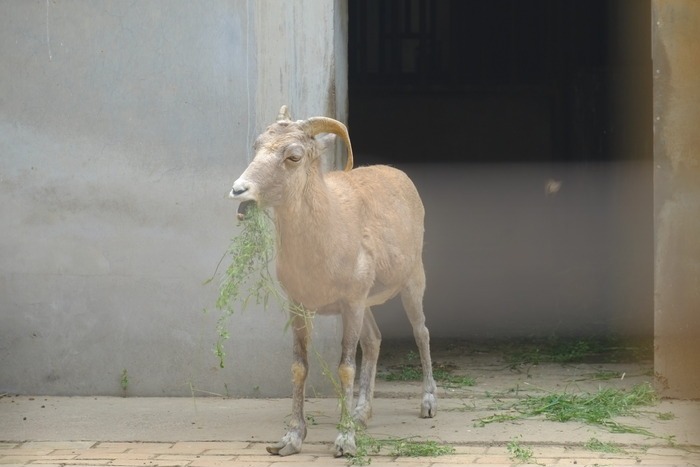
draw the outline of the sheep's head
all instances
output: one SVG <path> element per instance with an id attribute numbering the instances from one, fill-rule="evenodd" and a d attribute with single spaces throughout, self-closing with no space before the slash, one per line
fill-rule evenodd
<path id="1" fill-rule="evenodd" d="M 315 166 L 320 171 L 320 151 L 315 137 L 322 133 L 334 133 L 343 139 L 347 147 L 348 157 L 345 170 L 350 170 L 353 164 L 352 151 L 347 130 L 344 124 L 331 118 L 323 117 L 314 117 L 307 120 L 292 121 L 286 106 L 282 106 L 276 122 L 271 125 L 256 139 L 253 148 L 255 154 L 253 160 L 245 171 L 234 183 L 229 197 L 241 202 L 238 211 L 238 218 L 243 219 L 248 206 L 252 203 L 257 203 L 262 207 L 274 207 L 282 203 L 287 196 L 300 196 L 311 168 Z"/>

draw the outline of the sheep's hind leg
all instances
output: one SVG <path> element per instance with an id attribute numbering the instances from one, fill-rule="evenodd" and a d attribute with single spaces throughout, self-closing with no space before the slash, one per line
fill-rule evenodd
<path id="1" fill-rule="evenodd" d="M 432 363 L 430 353 L 430 343 L 429 332 L 425 324 L 425 318 L 422 304 L 425 287 L 425 274 L 421 263 L 401 292 L 402 303 L 412 326 L 415 340 L 418 347 L 421 360 L 423 376 L 423 394 L 420 414 L 422 418 L 431 418 L 435 416 L 437 411 L 436 385 L 432 373 Z"/>
<path id="2" fill-rule="evenodd" d="M 358 402 L 353 414 L 353 420 L 365 428 L 367 424 L 372 414 L 372 405 L 378 357 L 380 349 L 381 335 L 372 312 L 369 306 L 365 311 L 360 340 L 360 344 L 362 351 L 362 360 L 360 378 L 360 387 L 358 397 Z"/>
<path id="3" fill-rule="evenodd" d="M 305 317 L 297 314 L 292 317 L 292 324 L 294 340 L 293 348 L 294 360 L 292 367 L 293 393 L 293 406 L 292 415 L 288 431 L 279 443 L 267 447 L 267 451 L 271 454 L 283 456 L 299 453 L 307 432 L 304 410 L 305 383 L 308 372 L 307 346 L 309 337 L 309 332 Z"/>

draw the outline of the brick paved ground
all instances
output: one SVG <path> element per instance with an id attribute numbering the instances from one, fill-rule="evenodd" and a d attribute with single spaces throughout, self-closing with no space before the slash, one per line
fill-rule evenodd
<path id="1" fill-rule="evenodd" d="M 86 441 L 70 442 L 58 441 L 42 442 L 33 441 L 20 443 L 0 442 L 0 465 L 83 466 L 155 466 L 165 467 L 186 466 L 194 467 L 249 466 L 260 467 L 276 465 L 332 465 L 343 466 L 348 464 L 347 459 L 332 459 L 330 444 L 306 444 L 302 454 L 285 458 L 269 456 L 261 443 L 236 442 L 94 442 Z M 698 454 L 679 448 L 625 448 L 625 452 L 617 454 L 596 453 L 585 449 L 546 445 L 533 447 L 533 457 L 529 462 L 534 465 L 607 465 L 611 466 L 634 465 L 676 465 L 681 466 L 700 465 Z M 390 465 L 432 467 L 463 465 L 511 465 L 518 464 L 506 447 L 464 446 L 456 445 L 454 454 L 440 457 L 398 458 L 382 455 L 372 457 L 371 465 L 378 467 Z"/>

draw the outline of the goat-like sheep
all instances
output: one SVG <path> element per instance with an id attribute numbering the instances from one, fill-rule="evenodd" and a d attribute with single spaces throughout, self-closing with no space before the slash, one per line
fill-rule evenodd
<path id="1" fill-rule="evenodd" d="M 424 227 L 424 208 L 415 186 L 404 172 L 383 164 L 352 169 L 352 150 L 347 129 L 341 122 L 323 116 L 293 122 L 284 105 L 277 119 L 254 142 L 254 159 L 233 185 L 229 197 L 241 201 L 239 216 L 244 216 L 245 206 L 250 202 L 273 209 L 278 240 L 277 275 L 291 303 L 322 314 L 341 314 L 343 327 L 341 359 L 338 370 L 341 387 L 341 417 L 340 432 L 335 442 L 335 457 L 356 454 L 354 425 L 349 418 L 365 426 L 370 417 L 381 335 L 370 307 L 383 303 L 399 293 L 412 327 L 421 358 L 423 377 L 423 391 L 420 415 L 425 418 L 435 416 L 437 405 L 429 345 L 429 333 L 426 327 L 422 304 L 425 282 L 422 254 Z M 307 432 L 303 406 L 308 367 L 307 348 L 310 331 L 304 318 L 294 311 L 291 316 L 293 333 L 293 413 L 288 431 L 279 443 L 266 449 L 272 454 L 287 455 L 298 453 Z M 342 138 L 347 148 L 348 159 L 345 171 L 321 172 L 321 147 L 315 137 L 322 133 L 333 133 Z M 358 401 L 353 412 L 353 388 L 355 376 L 355 360 L 358 341 L 362 351 Z"/>

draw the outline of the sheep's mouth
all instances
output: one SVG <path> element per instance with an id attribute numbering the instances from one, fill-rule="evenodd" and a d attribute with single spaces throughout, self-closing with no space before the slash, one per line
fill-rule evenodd
<path id="1" fill-rule="evenodd" d="M 242 201 L 239 205 L 237 212 L 237 218 L 240 220 L 244 220 L 251 206 L 255 204 L 255 200 L 249 200 L 245 201 Z"/>

